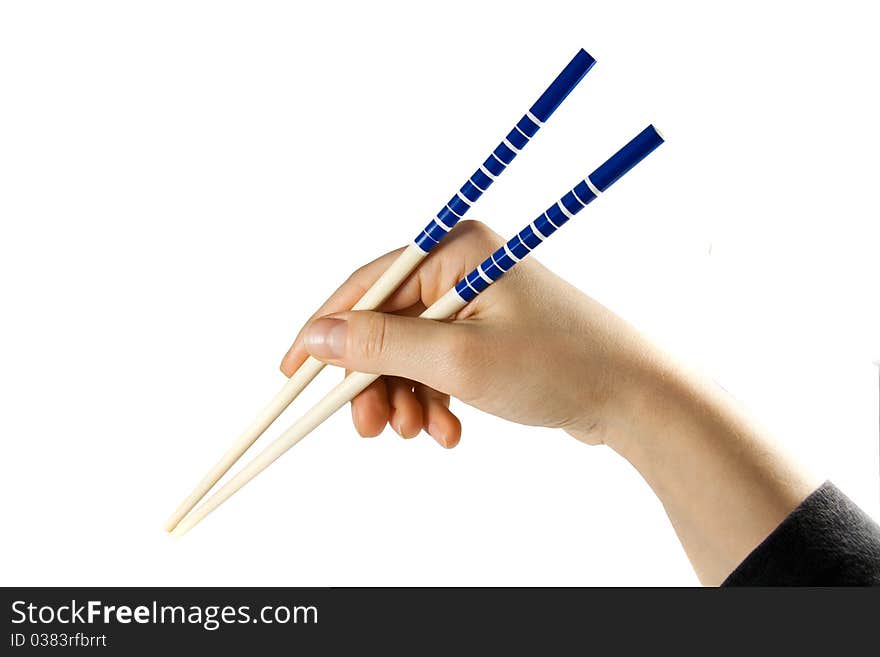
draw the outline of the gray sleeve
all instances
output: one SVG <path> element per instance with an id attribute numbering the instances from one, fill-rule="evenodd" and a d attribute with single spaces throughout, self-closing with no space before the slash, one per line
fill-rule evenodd
<path id="1" fill-rule="evenodd" d="M 727 577 L 721 586 L 843 586 L 880 585 L 880 526 L 830 482 L 826 482 L 811 494 Z"/>

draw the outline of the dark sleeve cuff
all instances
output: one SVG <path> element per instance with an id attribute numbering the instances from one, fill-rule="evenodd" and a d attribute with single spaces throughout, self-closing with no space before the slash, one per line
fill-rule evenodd
<path id="1" fill-rule="evenodd" d="M 830 482 L 826 482 L 802 502 L 723 582 L 721 586 L 813 586 L 880 585 L 880 527 Z"/>

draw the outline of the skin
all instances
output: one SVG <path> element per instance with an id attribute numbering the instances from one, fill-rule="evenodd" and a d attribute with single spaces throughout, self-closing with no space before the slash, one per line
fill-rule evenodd
<path id="1" fill-rule="evenodd" d="M 461 439 L 461 423 L 448 406 L 451 395 L 478 409 L 522 424 L 559 428 L 588 445 L 606 445 L 631 463 L 658 495 L 702 583 L 717 586 L 820 482 L 796 469 L 749 418 L 715 385 L 680 365 L 613 313 L 549 271 L 532 257 L 522 262 L 447 322 L 418 319 L 418 315 L 503 242 L 501 238 L 480 222 L 461 222 L 377 312 L 347 311 L 400 252 L 391 252 L 356 271 L 307 322 L 283 359 L 281 369 L 289 377 L 309 354 L 327 363 L 351 370 L 385 374 L 351 402 L 355 429 L 364 437 L 378 436 L 388 423 L 403 438 L 413 438 L 424 430 L 445 448 L 453 448 Z"/>

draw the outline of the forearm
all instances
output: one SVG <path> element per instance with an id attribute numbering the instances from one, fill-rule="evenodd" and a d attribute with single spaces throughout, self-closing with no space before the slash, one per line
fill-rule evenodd
<path id="1" fill-rule="evenodd" d="M 669 362 L 662 356 L 652 357 L 652 362 L 634 368 L 630 383 L 618 401 L 618 409 L 605 431 L 605 442 L 634 466 L 660 499 L 700 579 L 704 584 L 717 585 L 808 495 L 822 482 L 806 476 L 784 457 L 719 387 Z"/>

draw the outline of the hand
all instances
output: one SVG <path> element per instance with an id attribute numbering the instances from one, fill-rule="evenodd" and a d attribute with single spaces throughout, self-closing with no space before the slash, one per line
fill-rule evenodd
<path id="1" fill-rule="evenodd" d="M 450 323 L 414 318 L 501 244 L 501 238 L 478 222 L 461 222 L 378 312 L 346 312 L 399 253 L 388 254 L 355 272 L 305 326 L 282 362 L 282 370 L 289 376 L 310 354 L 325 362 L 358 371 L 386 374 L 352 401 L 353 422 L 362 436 L 377 436 L 388 422 L 403 437 L 413 437 L 424 427 L 442 446 L 452 447 L 460 441 L 461 424 L 448 407 L 450 395 L 487 412 L 524 424 L 561 428 L 588 444 L 606 443 L 630 462 L 658 495 L 702 582 L 718 584 L 818 483 L 795 467 L 716 385 L 677 364 L 612 313 L 551 273 L 532 258 L 522 262 L 468 305 Z"/>
<path id="2" fill-rule="evenodd" d="M 352 401 L 352 417 L 361 436 L 378 436 L 388 422 L 402 437 L 411 438 L 424 429 L 446 448 L 456 446 L 461 436 L 460 422 L 448 408 L 450 395 L 484 411 L 523 424 L 562 428 L 588 443 L 603 443 L 621 387 L 645 348 L 636 332 L 612 313 L 529 258 L 517 266 L 463 309 L 451 323 L 415 318 L 502 243 L 502 239 L 482 223 L 462 221 L 377 312 L 352 312 L 348 310 L 400 252 L 392 252 L 355 271 L 303 328 L 283 360 L 281 369 L 289 377 L 309 354 L 322 361 L 357 371 L 386 374 Z"/>

